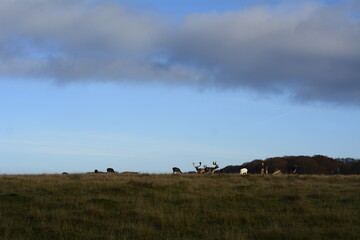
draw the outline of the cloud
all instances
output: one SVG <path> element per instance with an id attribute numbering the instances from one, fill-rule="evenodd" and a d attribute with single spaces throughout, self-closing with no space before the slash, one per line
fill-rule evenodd
<path id="1" fill-rule="evenodd" d="M 358 18 L 354 17 L 340 4 L 331 6 L 311 4 L 282 4 L 275 6 L 255 6 L 240 10 L 221 13 L 195 13 L 187 16 L 180 22 L 175 23 L 165 17 L 126 8 L 113 1 L 88 1 L 32 0 L 28 1 L 12 0 L 0 1 L 0 76 L 7 77 L 36 78 L 51 79 L 60 82 L 85 81 L 99 81 L 158 82 L 166 84 L 190 85 L 202 88 L 235 89 L 249 89 L 260 94 L 286 94 L 299 101 L 321 101 L 359 105 L 360 98 L 360 23 Z"/>
<path id="2" fill-rule="evenodd" d="M 66 82 L 84 80 L 118 81 L 133 80 L 150 81 L 170 79 L 186 79 L 191 75 L 196 75 L 195 71 L 175 64 L 171 66 L 163 66 L 154 60 L 160 50 L 160 41 L 164 34 L 163 25 L 158 17 L 147 14 L 134 12 L 110 1 L 97 2 L 81 1 L 52 1 L 40 0 L 22 1 L 18 0 L 0 2 L 0 46 L 0 68 L 3 75 L 7 76 L 54 79 L 58 81 Z"/>
<path id="3" fill-rule="evenodd" d="M 282 6 L 274 9 L 261 7 L 254 8 L 238 12 L 232 12 L 221 14 L 195 14 L 187 18 L 172 43 L 173 55 L 173 62 L 191 62 L 200 68 L 204 68 L 212 71 L 215 81 L 211 83 L 220 88 L 237 88 L 246 87 L 259 92 L 276 92 L 289 91 L 296 99 L 305 101 L 312 100 L 359 102 L 360 90 L 360 26 L 358 21 L 347 18 L 340 9 L 329 8 L 312 5 L 303 5 L 302 7 L 294 9 Z"/>

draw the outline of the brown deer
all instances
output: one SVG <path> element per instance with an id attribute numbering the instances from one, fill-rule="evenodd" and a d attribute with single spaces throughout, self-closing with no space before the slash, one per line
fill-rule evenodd
<path id="1" fill-rule="evenodd" d="M 218 168 L 219 168 L 218 164 L 214 161 L 213 163 L 214 167 L 205 167 L 204 169 L 206 174 L 207 173 L 214 173 L 214 171 Z"/>
<path id="2" fill-rule="evenodd" d="M 177 167 L 173 167 L 172 170 L 173 170 L 173 174 L 177 173 L 182 174 L 182 170 L 181 172 L 180 168 Z"/>
<path id="3" fill-rule="evenodd" d="M 199 166 L 195 166 L 195 163 L 193 163 L 193 165 L 195 168 L 198 174 L 204 174 L 205 172 L 205 168 L 200 168 L 201 164 L 201 162 L 199 162 Z"/>

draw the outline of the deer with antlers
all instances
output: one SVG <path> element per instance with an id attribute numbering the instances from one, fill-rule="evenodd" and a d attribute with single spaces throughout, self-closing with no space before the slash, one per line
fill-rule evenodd
<path id="1" fill-rule="evenodd" d="M 218 164 L 214 161 L 213 163 L 214 167 L 205 167 L 204 169 L 206 174 L 207 173 L 214 173 L 214 171 L 218 168 L 219 168 Z"/>
<path id="2" fill-rule="evenodd" d="M 199 166 L 195 166 L 195 163 L 193 163 L 193 165 L 195 168 L 198 174 L 204 174 L 205 172 L 205 168 L 200 168 L 201 164 L 201 162 L 199 162 Z"/>

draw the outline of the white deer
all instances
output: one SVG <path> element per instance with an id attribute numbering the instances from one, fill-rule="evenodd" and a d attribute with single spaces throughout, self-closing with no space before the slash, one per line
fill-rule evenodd
<path id="1" fill-rule="evenodd" d="M 247 175 L 248 171 L 248 169 L 246 168 L 241 168 L 240 171 L 240 175 Z"/>

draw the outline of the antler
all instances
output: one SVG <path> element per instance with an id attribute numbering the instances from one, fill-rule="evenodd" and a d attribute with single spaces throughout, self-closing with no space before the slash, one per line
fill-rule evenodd
<path id="1" fill-rule="evenodd" d="M 204 166 L 205 168 L 200 168 L 200 167 L 202 163 L 200 162 L 199 161 L 199 166 L 195 166 L 195 163 L 193 163 L 193 165 L 198 173 L 202 174 L 205 173 L 205 170 L 206 166 Z"/>
<path id="2" fill-rule="evenodd" d="M 193 161 L 193 165 L 196 169 L 197 168 L 201 166 L 201 162 L 199 162 L 199 166 L 195 166 L 195 163 Z"/>
<path id="3" fill-rule="evenodd" d="M 213 173 L 218 167 L 219 169 L 219 167 L 216 162 L 217 161 L 213 161 L 213 163 L 214 167 L 209 167 L 205 166 L 205 172 Z"/>

